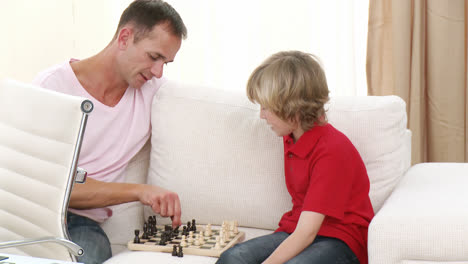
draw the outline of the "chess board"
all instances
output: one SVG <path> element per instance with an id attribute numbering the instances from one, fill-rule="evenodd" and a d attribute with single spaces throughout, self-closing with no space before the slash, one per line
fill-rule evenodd
<path id="1" fill-rule="evenodd" d="M 216 237 L 219 236 L 220 230 L 213 226 L 210 236 L 204 236 L 204 245 L 194 245 L 196 244 L 187 242 L 187 246 L 183 247 L 183 252 L 184 254 L 205 256 L 218 257 L 226 250 L 238 243 L 243 241 L 245 237 L 245 233 L 240 231 L 236 234 L 232 234 L 225 242 L 225 245 L 221 245 L 220 249 L 215 249 Z M 169 241 L 164 243 L 164 245 L 160 245 L 162 231 L 164 231 L 164 226 L 157 226 L 157 232 L 155 236 L 149 236 L 148 239 L 143 239 L 141 234 L 139 235 L 140 239 L 140 243 L 135 243 L 134 240 L 128 242 L 127 246 L 130 250 L 141 251 L 148 251 L 165 252 L 172 253 L 174 245 L 179 246 L 181 242 L 182 236 L 180 232 Z M 197 225 L 197 231 L 193 232 L 193 236 L 199 235 L 201 229 L 203 233 L 204 226 Z"/>

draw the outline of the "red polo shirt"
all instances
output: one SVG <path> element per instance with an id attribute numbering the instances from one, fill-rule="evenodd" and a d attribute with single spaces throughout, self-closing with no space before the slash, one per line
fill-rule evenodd
<path id="1" fill-rule="evenodd" d="M 285 176 L 287 188 L 292 198 L 293 207 L 291 211 L 285 213 L 279 223 L 279 227 L 276 231 L 291 233 L 295 230 L 301 211 L 311 211 L 324 214 L 325 218 L 319 230 L 318 235 L 337 238 L 346 243 L 358 258 L 361 264 L 368 264 L 367 249 L 367 236 L 368 226 L 374 214 L 369 197 L 369 180 L 365 166 L 358 152 L 349 139 L 342 133 L 329 124 L 322 126 L 316 126 L 304 133 L 295 144 L 291 136 L 284 136 L 285 168 Z"/>

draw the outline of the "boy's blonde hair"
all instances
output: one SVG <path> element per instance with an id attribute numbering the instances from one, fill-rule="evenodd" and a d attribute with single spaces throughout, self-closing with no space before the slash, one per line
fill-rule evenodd
<path id="1" fill-rule="evenodd" d="M 258 103 L 272 112 L 280 118 L 287 121 L 293 121 L 298 120 L 305 132 L 313 127 L 315 122 L 320 125 L 326 123 L 326 119 L 324 105 L 329 99 L 329 92 L 325 74 L 316 57 L 313 55 L 298 51 L 287 51 L 274 54 L 271 56 L 255 69 L 249 78 L 247 85 L 247 95 L 250 101 Z"/>

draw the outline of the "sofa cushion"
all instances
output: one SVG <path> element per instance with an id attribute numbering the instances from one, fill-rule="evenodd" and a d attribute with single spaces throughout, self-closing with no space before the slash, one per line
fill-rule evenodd
<path id="1" fill-rule="evenodd" d="M 327 114 L 330 123 L 349 137 L 359 152 L 366 166 L 371 185 L 370 190 L 370 197 L 375 213 L 379 210 L 398 182 L 401 177 L 410 166 L 411 158 L 411 152 L 410 141 L 411 133 L 406 128 L 407 123 L 406 112 L 406 104 L 400 97 L 394 96 L 364 96 L 360 97 L 333 97 L 328 106 L 329 110 Z"/>
<path id="2" fill-rule="evenodd" d="M 221 224 L 223 220 L 237 220 L 244 226 L 274 229 L 282 213 L 292 206 L 283 182 L 282 139 L 275 136 L 259 117 L 258 107 L 247 100 L 246 96 L 219 90 L 173 82 L 167 82 L 156 95 L 153 102 L 152 119 L 151 156 L 148 182 L 177 192 L 181 200 L 183 222 L 189 221 L 194 217 L 198 223 Z"/>
<path id="3" fill-rule="evenodd" d="M 224 220 L 238 220 L 242 226 L 269 229 L 275 229 L 282 214 L 291 208 L 291 199 L 284 184 L 282 139 L 274 134 L 264 120 L 259 119 L 259 106 L 249 102 L 244 93 L 234 93 L 221 90 L 169 81 L 161 87 L 153 101 L 152 120 L 151 156 L 148 182 L 178 192 L 181 202 L 184 223 L 194 218 L 200 223 L 220 224 Z M 334 97 L 327 106 L 329 121 L 348 136 L 361 154 L 368 169 L 371 185 L 370 195 L 375 210 L 378 210 L 402 174 L 408 164 L 405 145 L 406 119 L 404 102 L 399 97 L 390 96 L 386 97 Z M 154 214 L 146 207 L 145 215 Z"/>

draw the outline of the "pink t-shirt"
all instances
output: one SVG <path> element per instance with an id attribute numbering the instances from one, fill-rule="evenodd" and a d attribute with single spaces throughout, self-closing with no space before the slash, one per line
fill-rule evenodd
<path id="1" fill-rule="evenodd" d="M 153 78 L 143 85 L 140 89 L 128 88 L 118 104 L 113 107 L 106 106 L 97 100 L 86 91 L 79 82 L 70 65 L 73 59 L 52 67 L 38 74 L 33 83 L 47 89 L 87 98 L 93 102 L 94 108 L 88 119 L 78 162 L 78 166 L 88 171 L 88 177 L 105 182 L 124 182 L 123 172 L 131 159 L 143 146 L 150 136 L 150 122 L 151 106 L 153 97 L 165 80 Z M 99 222 L 103 222 L 112 215 L 112 210 L 108 208 L 100 208 L 84 210 L 70 209 L 71 212 L 88 217 Z"/>

